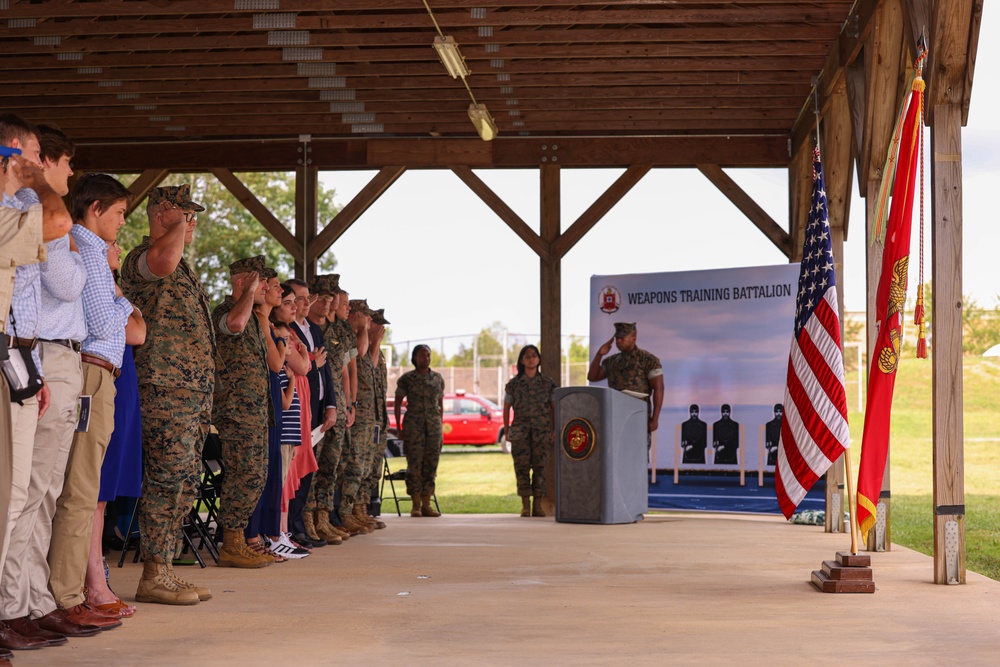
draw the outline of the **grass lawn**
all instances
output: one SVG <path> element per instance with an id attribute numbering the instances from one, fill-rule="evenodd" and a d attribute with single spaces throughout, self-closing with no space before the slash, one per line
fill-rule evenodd
<path id="1" fill-rule="evenodd" d="M 964 363 L 964 474 L 966 514 L 966 568 L 1000 581 L 1000 423 L 998 406 L 1000 394 L 1000 359 L 967 357 Z M 929 555 L 933 553 L 932 403 L 931 360 L 916 360 L 907 354 L 901 363 L 897 378 L 892 417 L 890 452 L 891 506 L 890 532 L 893 542 Z M 444 511 L 451 513 L 517 513 L 520 509 L 510 455 L 502 453 L 498 447 L 447 446 L 442 455 L 438 476 L 438 497 Z M 856 373 L 847 377 L 852 439 L 852 469 L 857 475 L 863 429 L 863 414 L 857 412 L 857 377 Z M 396 512 L 389 488 L 382 512 Z M 390 467 L 393 471 L 406 465 L 402 459 L 390 459 Z M 409 500 L 401 502 L 404 513 L 409 511 Z M 397 494 L 404 496 L 405 490 L 397 482 Z"/>

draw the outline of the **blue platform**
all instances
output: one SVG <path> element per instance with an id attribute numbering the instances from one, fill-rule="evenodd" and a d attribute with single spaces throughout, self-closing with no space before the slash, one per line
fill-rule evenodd
<path id="1" fill-rule="evenodd" d="M 657 473 L 657 483 L 649 485 L 648 505 L 650 509 L 781 514 L 775 495 L 773 476 L 765 476 L 763 486 L 758 486 L 757 474 L 746 475 L 746 485 L 741 487 L 738 474 L 716 474 L 710 475 L 680 472 L 679 484 L 674 485 L 672 469 Z M 821 479 L 814 486 L 800 504 L 798 510 L 823 510 L 825 506 L 825 482 Z"/>

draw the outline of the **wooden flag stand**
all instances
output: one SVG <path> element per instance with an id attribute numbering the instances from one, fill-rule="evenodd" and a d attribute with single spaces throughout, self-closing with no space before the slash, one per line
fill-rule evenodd
<path id="1" fill-rule="evenodd" d="M 837 551 L 835 561 L 822 561 L 822 569 L 812 571 L 811 581 L 816 588 L 825 593 L 874 593 L 875 589 L 869 554 L 859 555 L 857 545 L 857 518 L 853 502 L 854 498 L 849 449 L 843 453 L 847 485 L 847 504 L 850 518 L 851 538 L 851 552 Z"/>

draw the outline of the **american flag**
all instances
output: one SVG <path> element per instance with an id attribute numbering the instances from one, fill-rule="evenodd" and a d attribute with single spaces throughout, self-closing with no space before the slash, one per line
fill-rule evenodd
<path id="1" fill-rule="evenodd" d="M 783 416 L 775 482 L 778 503 L 786 518 L 790 517 L 811 487 L 850 445 L 844 377 L 843 356 L 831 237 L 825 189 L 819 152 L 817 147 L 814 151 L 813 189 L 796 300 L 795 328 L 789 357 Z"/>

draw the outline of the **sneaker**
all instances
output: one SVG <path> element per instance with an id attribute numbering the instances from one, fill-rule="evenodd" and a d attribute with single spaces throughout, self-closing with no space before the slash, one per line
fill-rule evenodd
<path id="1" fill-rule="evenodd" d="M 300 559 L 309 556 L 310 552 L 305 549 L 293 545 L 287 534 L 283 534 L 276 540 L 270 540 L 269 549 L 278 555 L 290 559 Z"/>

